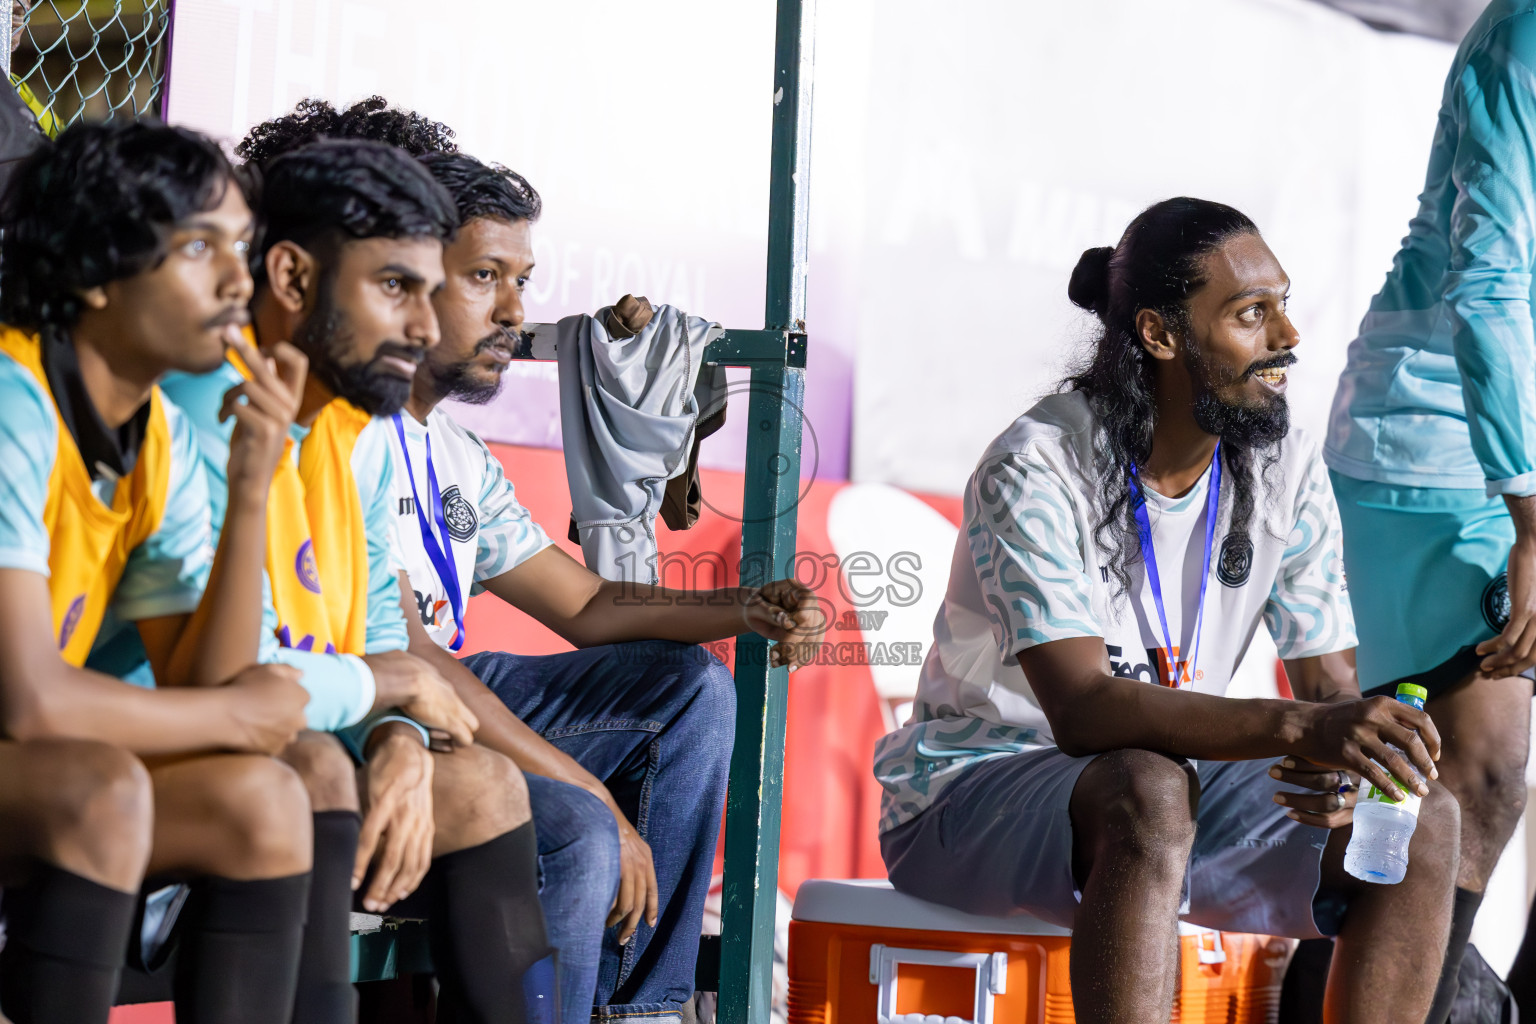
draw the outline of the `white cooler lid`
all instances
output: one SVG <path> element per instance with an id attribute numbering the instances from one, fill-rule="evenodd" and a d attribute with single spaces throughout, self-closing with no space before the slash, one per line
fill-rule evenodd
<path id="1" fill-rule="evenodd" d="M 1011 934 L 1045 936 L 1070 936 L 1070 931 L 1026 915 L 994 917 L 969 914 L 896 892 L 887 880 L 807 880 L 800 886 L 793 907 L 793 919 L 799 921 L 835 923 L 877 927 L 983 934 Z"/>
<path id="2" fill-rule="evenodd" d="M 810 880 L 803 882 L 794 901 L 792 919 L 799 921 L 972 934 L 1001 934 L 1047 936 L 1070 936 L 1070 931 L 1025 914 L 1002 917 L 973 915 L 896 892 L 888 880 Z M 1180 935 L 1208 934 L 1211 929 L 1179 921 Z"/>

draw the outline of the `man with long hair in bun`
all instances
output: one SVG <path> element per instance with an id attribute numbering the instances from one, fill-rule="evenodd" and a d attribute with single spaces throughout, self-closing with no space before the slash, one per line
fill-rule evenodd
<path id="1" fill-rule="evenodd" d="M 1289 280 L 1249 218 L 1223 204 L 1178 197 L 1143 210 L 1115 246 L 1085 251 L 1072 276 L 1068 295 L 1102 325 L 1085 367 L 1005 429 L 982 456 L 964 494 L 965 521 L 910 722 L 878 744 L 874 771 L 884 787 L 880 844 L 896 889 L 975 914 L 1029 914 L 1073 930 L 1070 979 L 1078 1021 L 1167 1022 L 1178 976 L 1177 920 L 1223 930 L 1338 939 L 1325 1017 L 1356 1023 L 1421 1021 L 1429 1009 L 1449 927 L 1458 855 L 1458 806 L 1434 780 L 1440 740 L 1426 714 L 1389 698 L 1361 699 L 1354 671 L 1354 623 L 1341 569 L 1338 513 L 1314 443 L 1290 427 L 1284 387 L 1299 338 L 1286 313 Z M 1362 884 L 1343 871 L 1356 775 L 1396 794 L 1392 776 L 1409 780 L 1423 801 L 1405 880 L 1395 886 Z M 1260 621 L 1272 632 L 1298 701 L 1227 698 L 1224 693 Z"/>

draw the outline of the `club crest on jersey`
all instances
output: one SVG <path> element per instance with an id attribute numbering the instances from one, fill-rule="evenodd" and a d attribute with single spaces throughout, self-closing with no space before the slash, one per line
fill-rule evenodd
<path id="1" fill-rule="evenodd" d="M 442 493 L 444 517 L 451 537 L 455 540 L 462 542 L 470 540 L 475 535 L 478 525 L 478 519 L 474 508 L 461 493 L 459 488 L 456 484 Z"/>
<path id="2" fill-rule="evenodd" d="M 58 640 L 58 647 L 61 651 L 66 648 L 82 617 L 85 603 L 85 595 L 81 594 L 72 600 L 61 622 Z"/>
<path id="3" fill-rule="evenodd" d="M 321 587 L 314 556 L 312 543 L 311 539 L 306 539 L 300 547 L 295 558 L 294 567 L 298 579 L 305 588 L 316 594 L 321 593 Z"/>
<path id="4" fill-rule="evenodd" d="M 1222 543 L 1217 570 L 1218 578 L 1223 585 L 1232 588 L 1240 587 L 1248 581 L 1251 573 L 1253 557 L 1253 544 L 1247 536 L 1236 534 L 1229 534 Z"/>
<path id="5" fill-rule="evenodd" d="M 1481 611 L 1487 625 L 1496 632 L 1502 632 L 1508 623 L 1511 609 L 1508 592 L 1507 573 L 1501 573 L 1486 586 L 1481 597 Z"/>

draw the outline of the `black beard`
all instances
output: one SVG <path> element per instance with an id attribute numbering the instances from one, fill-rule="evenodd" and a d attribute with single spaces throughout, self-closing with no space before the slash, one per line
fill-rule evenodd
<path id="1" fill-rule="evenodd" d="M 296 333 L 294 342 L 309 358 L 309 370 L 334 394 L 352 403 L 373 416 L 390 416 L 400 411 L 410 396 L 412 383 L 380 368 L 379 362 L 384 356 L 397 355 L 410 359 L 417 358 L 418 350 L 393 342 L 385 342 L 368 363 L 349 362 L 348 357 L 353 336 L 346 315 L 336 307 L 331 282 L 324 282 L 321 287 L 316 307 Z"/>
<path id="2" fill-rule="evenodd" d="M 504 373 L 499 372 L 490 380 L 479 379 L 474 375 L 469 361 L 445 366 L 437 366 L 428 359 L 427 368 L 435 393 L 442 399 L 453 399 L 470 405 L 485 405 L 492 401 L 501 391 L 504 381 Z M 472 359 L 491 346 L 498 343 L 507 344 L 509 339 L 503 335 L 499 334 L 480 340 L 471 356 Z"/>
<path id="3" fill-rule="evenodd" d="M 1211 379 L 1211 368 L 1201 359 L 1197 346 L 1188 346 L 1186 362 L 1193 390 L 1193 417 L 1201 430 L 1230 443 L 1252 450 L 1261 451 L 1277 445 L 1289 431 L 1289 407 L 1284 395 L 1276 395 L 1253 404 L 1228 403 L 1221 400 Z M 1271 360 L 1265 365 L 1278 365 Z"/>

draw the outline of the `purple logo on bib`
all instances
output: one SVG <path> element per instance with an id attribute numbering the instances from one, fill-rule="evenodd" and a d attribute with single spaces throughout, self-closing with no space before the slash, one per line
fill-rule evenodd
<path id="1" fill-rule="evenodd" d="M 312 592 L 317 594 L 321 593 L 321 586 L 316 567 L 311 540 L 306 539 L 298 551 L 295 561 L 295 571 L 299 580 L 304 587 Z"/>
<path id="2" fill-rule="evenodd" d="M 81 594 L 74 599 L 67 610 L 61 623 L 58 641 L 58 646 L 61 651 L 66 648 L 82 617 L 85 601 L 85 595 Z"/>

